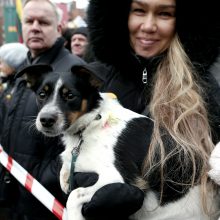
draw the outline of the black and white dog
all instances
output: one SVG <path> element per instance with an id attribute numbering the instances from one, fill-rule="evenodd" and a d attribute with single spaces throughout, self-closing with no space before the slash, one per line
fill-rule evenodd
<path id="1" fill-rule="evenodd" d="M 62 139 L 65 146 L 65 150 L 61 155 L 63 163 L 60 175 L 60 182 L 62 190 L 67 193 L 69 189 L 69 181 L 71 172 L 96 172 L 99 176 L 98 181 L 90 187 L 74 189 L 70 194 L 67 203 L 68 219 L 80 220 L 84 219 L 81 213 L 81 209 L 84 203 L 89 202 L 96 191 L 106 184 L 118 182 L 121 183 L 126 183 L 138 186 L 148 184 L 142 179 L 141 168 L 142 164 L 138 164 L 138 161 L 143 161 L 147 153 L 150 136 L 152 132 L 153 124 L 152 120 L 122 107 L 114 95 L 106 93 L 99 93 L 97 87 L 97 80 L 95 80 L 92 73 L 88 68 L 81 66 L 74 66 L 70 73 L 57 73 L 52 71 L 51 66 L 30 66 L 19 73 L 20 76 L 25 73 L 32 89 L 35 91 L 38 102 L 41 108 L 36 120 L 36 126 L 38 130 L 47 136 L 55 136 L 62 135 Z M 200 204 L 199 195 L 199 187 L 194 187 L 177 200 L 160 206 L 155 190 L 147 189 L 143 207 L 132 218 L 142 220 L 172 220 L 184 219 L 193 220 L 204 220 L 209 218 L 203 215 Z"/>

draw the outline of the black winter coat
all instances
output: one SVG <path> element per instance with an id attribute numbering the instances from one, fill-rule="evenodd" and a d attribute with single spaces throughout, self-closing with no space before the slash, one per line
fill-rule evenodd
<path id="1" fill-rule="evenodd" d="M 17 78 L 15 81 L 15 89 L 13 96 L 7 109 L 7 113 L 2 117 L 0 122 L 2 127 L 2 131 L 0 135 L 1 143 L 5 151 L 10 155 L 53 194 L 57 199 L 65 205 L 65 198 L 60 187 L 59 180 L 59 167 L 60 165 L 59 154 L 65 149 L 58 138 L 48 138 L 39 133 L 34 126 L 34 120 L 39 110 L 36 101 L 35 94 L 26 85 L 26 81 L 22 78 Z M 56 219 L 52 213 L 46 208 L 29 192 L 6 172 L 2 165 L 0 168 L 0 201 L 4 199 L 4 197 L 9 197 L 9 201 L 12 205 L 15 211 L 15 212 L 34 217 L 37 219 Z M 68 71 L 73 65 L 85 63 L 81 59 L 69 53 L 63 46 L 63 40 L 59 39 L 52 48 L 43 54 L 35 60 L 31 60 L 30 54 L 25 65 L 41 63 L 52 65 L 55 71 Z M 8 177 L 11 179 L 9 184 L 5 183 Z"/>

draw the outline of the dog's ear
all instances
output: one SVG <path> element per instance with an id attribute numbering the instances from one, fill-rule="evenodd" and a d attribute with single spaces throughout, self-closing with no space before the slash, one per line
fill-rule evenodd
<path id="1" fill-rule="evenodd" d="M 87 65 L 88 66 L 82 65 L 76 65 L 71 68 L 71 72 L 82 79 L 83 80 L 88 82 L 94 87 L 98 89 L 102 86 L 103 82 L 100 78 L 98 78 L 95 72 L 92 68 Z"/>
<path id="2" fill-rule="evenodd" d="M 39 79 L 42 78 L 42 74 L 43 75 L 52 71 L 53 71 L 53 68 L 50 66 L 46 64 L 35 64 L 37 65 L 32 65 L 24 68 L 15 75 L 16 78 L 21 76 L 24 75 L 24 76 L 27 81 L 30 88 L 34 90 L 35 87 Z"/>

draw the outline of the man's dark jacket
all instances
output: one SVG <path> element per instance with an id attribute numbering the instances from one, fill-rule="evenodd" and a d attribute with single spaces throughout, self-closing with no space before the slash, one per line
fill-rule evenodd
<path id="1" fill-rule="evenodd" d="M 59 166 L 60 164 L 59 155 L 63 150 L 63 146 L 58 138 L 49 138 L 44 136 L 37 131 L 34 125 L 34 121 L 39 110 L 36 101 L 35 95 L 26 85 L 26 81 L 22 78 L 17 78 L 15 81 L 16 86 L 6 115 L 4 115 L 0 122 L 2 127 L 2 132 L 0 135 L 0 142 L 6 152 L 10 155 L 22 166 L 42 184 L 59 200 L 65 205 L 64 200 L 65 200 L 59 184 Z M 15 179 L 11 178 L 2 166 L 0 166 L 0 206 L 2 198 L 11 196 L 11 202 L 14 207 L 16 212 L 32 216 L 30 219 L 56 219 L 50 211 L 46 208 L 35 198 L 20 184 Z M 34 60 L 32 60 L 30 54 L 24 65 L 38 64 L 39 63 L 49 64 L 53 67 L 54 71 L 68 71 L 73 65 L 85 63 L 81 59 L 76 56 L 71 54 L 63 46 L 63 41 L 60 37 L 56 42 L 53 47 Z M 8 178 L 10 178 L 10 183 L 6 184 Z"/>

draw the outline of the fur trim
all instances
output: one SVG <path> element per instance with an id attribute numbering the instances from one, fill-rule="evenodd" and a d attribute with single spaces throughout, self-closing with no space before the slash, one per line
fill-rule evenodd
<path id="1" fill-rule="evenodd" d="M 107 63 L 114 64 L 114 65 L 122 61 L 130 52 L 129 40 L 127 24 L 129 10 L 130 8 L 131 0 L 125 0 L 127 1 L 119 0 L 91 0 L 88 9 L 88 26 L 90 33 L 90 41 L 96 57 L 100 60 Z"/>
<path id="2" fill-rule="evenodd" d="M 218 53 L 218 48 L 220 45 L 220 23 L 219 8 L 217 5 L 217 0 L 213 0 L 207 3 L 207 1 L 193 0 L 177 0 L 177 31 L 184 46 L 188 54 L 192 61 L 198 63 L 203 68 L 207 69 L 215 59 Z"/>

